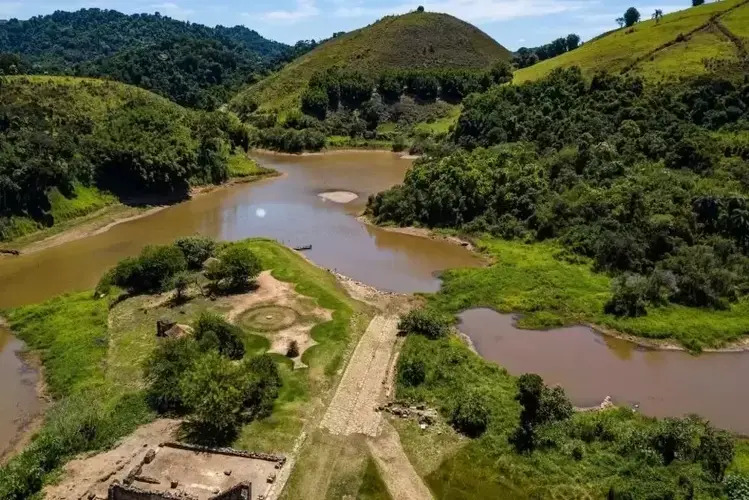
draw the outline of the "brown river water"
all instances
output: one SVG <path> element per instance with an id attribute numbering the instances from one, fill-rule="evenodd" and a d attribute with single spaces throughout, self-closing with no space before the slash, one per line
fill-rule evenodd
<path id="1" fill-rule="evenodd" d="M 257 159 L 266 166 L 276 169 L 284 175 L 254 183 L 221 188 L 143 218 L 116 225 L 106 232 L 17 257 L 0 257 L 0 309 L 41 301 L 62 293 L 93 288 L 103 273 L 124 257 L 135 255 L 146 245 L 168 243 L 179 237 L 198 233 L 224 240 L 236 240 L 253 236 L 268 236 L 292 246 L 313 245 L 305 255 L 318 264 L 379 288 L 396 292 L 436 291 L 439 286 L 438 272 L 448 268 L 480 265 L 480 260 L 468 250 L 451 243 L 385 231 L 359 222 L 355 217 L 364 210 L 368 196 L 401 182 L 412 162 L 387 153 L 357 153 L 299 157 L 258 155 Z M 27 415 L 37 409 L 33 382 L 29 384 L 29 371 L 14 354 L 23 345 L 6 331 L 0 344 L 0 450 Z M 345 205 L 325 200 L 318 195 L 330 191 L 351 191 L 359 196 Z"/>
<path id="2" fill-rule="evenodd" d="M 392 154 L 359 152 L 300 157 L 257 155 L 259 161 L 284 175 L 254 183 L 221 188 L 148 216 L 117 225 L 105 232 L 26 255 L 0 258 L 0 309 L 41 301 L 61 293 L 91 289 L 105 270 L 124 257 L 137 254 L 145 245 L 169 243 L 175 238 L 198 233 L 227 241 L 254 236 L 272 237 L 290 246 L 313 245 L 305 254 L 320 266 L 331 269 L 381 289 L 401 292 L 434 291 L 439 288 L 438 272 L 443 269 L 480 265 L 481 260 L 464 248 L 447 242 L 386 231 L 360 223 L 356 217 L 364 208 L 368 196 L 400 182 L 411 163 Z M 681 352 L 644 351 L 626 342 L 602 337 L 585 328 L 570 328 L 548 333 L 514 329 L 510 317 L 483 310 L 464 312 L 462 329 L 472 338 L 480 354 L 507 367 L 511 373 L 538 372 L 551 384 L 561 383 L 578 406 L 597 405 L 608 394 L 619 404 L 638 404 L 644 413 L 662 416 L 697 412 L 728 429 L 749 434 L 749 398 L 742 382 L 749 379 L 749 354 L 707 354 L 696 358 Z M 5 330 L 0 330 L 0 451 L 18 434 L 18 426 L 42 407 L 35 394 L 37 374 L 22 363 L 15 353 L 23 346 Z M 319 197 L 320 193 L 333 191 L 353 192 L 359 197 L 345 205 Z"/>
<path id="3" fill-rule="evenodd" d="M 587 327 L 579 326 L 543 331 L 517 329 L 514 324 L 514 316 L 487 309 L 472 309 L 460 314 L 460 330 L 467 335 L 480 355 L 505 367 L 510 374 L 536 373 L 542 376 L 548 385 L 561 385 L 576 406 L 589 407 L 600 404 L 606 396 L 610 396 L 616 405 L 633 407 L 650 416 L 680 416 L 695 412 L 716 425 L 749 436 L 749 392 L 746 385 L 749 378 L 749 352 L 706 353 L 695 357 L 683 351 L 645 349 L 625 340 L 602 335 Z"/>

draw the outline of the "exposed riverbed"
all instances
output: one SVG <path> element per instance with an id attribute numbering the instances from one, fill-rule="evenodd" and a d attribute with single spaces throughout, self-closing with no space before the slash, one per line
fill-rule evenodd
<path id="1" fill-rule="evenodd" d="M 543 331 L 517 329 L 512 315 L 498 313 L 489 309 L 472 309 L 461 314 L 460 330 L 467 335 L 480 355 L 503 366 L 512 374 L 537 373 L 550 385 L 561 384 L 576 406 L 586 407 L 598 405 L 606 396 L 610 395 L 616 405 L 637 407 L 644 414 L 654 416 L 679 416 L 696 413 L 710 420 L 714 425 L 749 435 L 749 400 L 745 383 L 749 378 L 749 352 L 706 353 L 696 357 L 684 351 L 646 349 L 624 340 L 602 335 L 587 327 L 579 326 Z"/>

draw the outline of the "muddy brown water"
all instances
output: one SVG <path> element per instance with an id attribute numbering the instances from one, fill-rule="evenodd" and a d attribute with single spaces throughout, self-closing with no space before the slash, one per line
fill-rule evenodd
<path id="1" fill-rule="evenodd" d="M 682 416 L 693 412 L 709 420 L 716 426 L 749 436 L 749 399 L 746 384 L 749 379 L 749 352 L 705 353 L 697 357 L 682 351 L 645 349 L 627 341 L 600 334 L 587 327 L 579 326 L 542 331 L 518 329 L 514 323 L 514 316 L 487 309 L 471 309 L 460 314 L 460 330 L 467 335 L 480 355 L 505 367 L 510 374 L 536 373 L 542 376 L 548 385 L 561 385 L 576 406 L 587 407 L 598 405 L 608 395 L 618 405 L 632 406 L 649 416 Z"/>
<path id="2" fill-rule="evenodd" d="M 15 440 L 19 434 L 42 410 L 44 405 L 37 395 L 37 385 L 39 381 L 39 373 L 23 361 L 19 354 L 24 348 L 23 343 L 13 337 L 8 329 L 0 324 L 0 459 L 13 447 Z"/>
<path id="3" fill-rule="evenodd" d="M 291 246 L 313 245 L 305 254 L 317 264 L 382 289 L 399 292 L 434 291 L 439 287 L 438 272 L 450 268 L 479 265 L 479 259 L 464 248 L 450 243 L 385 231 L 359 222 L 355 217 L 364 209 L 368 196 L 401 182 L 412 162 L 387 153 L 371 152 L 298 157 L 258 155 L 257 159 L 263 164 L 282 172 L 282 176 L 254 183 L 222 188 L 140 219 L 119 224 L 102 233 L 29 254 L 0 258 L 0 309 L 41 301 L 62 293 L 91 289 L 106 270 L 125 257 L 135 255 L 146 245 L 168 243 L 179 237 L 198 233 L 224 240 L 236 240 L 253 236 L 265 236 L 277 239 Z M 19 366 L 14 351 L 21 345 L 5 332 L 6 348 L 0 348 L 2 359 L 0 393 L 0 434 L 0 448 L 15 431 L 16 408 L 24 411 L 34 408 L 34 386 L 23 376 L 15 375 Z M 346 205 L 322 199 L 318 194 L 329 191 L 351 191 L 359 197 Z"/>

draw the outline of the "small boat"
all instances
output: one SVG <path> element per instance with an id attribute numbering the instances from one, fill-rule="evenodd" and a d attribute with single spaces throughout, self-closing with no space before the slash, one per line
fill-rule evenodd
<path id="1" fill-rule="evenodd" d="M 306 245 L 302 246 L 294 247 L 293 249 L 297 251 L 303 251 L 312 249 L 312 245 Z"/>

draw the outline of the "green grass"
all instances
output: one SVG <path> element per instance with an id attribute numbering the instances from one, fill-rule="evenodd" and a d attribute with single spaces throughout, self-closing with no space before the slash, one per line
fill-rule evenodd
<path id="1" fill-rule="evenodd" d="M 449 134 L 451 128 L 456 124 L 460 116 L 462 110 L 462 106 L 453 106 L 450 111 L 449 115 L 438 119 L 430 123 L 426 122 L 419 123 L 414 126 L 413 131 L 415 133 L 427 133 L 434 136 Z"/>
<path id="2" fill-rule="evenodd" d="M 749 8 L 741 8 L 727 14 L 721 18 L 721 23 L 737 36 L 743 39 L 745 44 L 749 41 Z"/>
<path id="3" fill-rule="evenodd" d="M 269 174 L 272 170 L 261 166 L 253 159 L 242 153 L 238 153 L 230 156 L 228 163 L 229 176 L 233 178 L 254 178 Z"/>
<path id="4" fill-rule="evenodd" d="M 632 29 L 624 28 L 616 30 L 582 45 L 578 49 L 544 61 L 530 67 L 516 71 L 514 79 L 516 83 L 541 79 L 555 68 L 579 66 L 587 77 L 598 71 L 620 72 L 641 61 L 632 71 L 653 80 L 690 76 L 705 72 L 704 57 L 716 57 L 729 60 L 736 59 L 736 48 L 723 37 L 706 32 L 702 32 L 688 40 L 676 43 L 661 53 L 656 53 L 653 62 L 647 56 L 658 48 L 675 41 L 680 34 L 686 34 L 708 22 L 711 17 L 745 1 L 743 0 L 726 0 L 690 8 L 666 15 L 658 24 L 649 19 L 651 12 L 641 12 L 644 21 L 636 24 Z M 728 16 L 730 26 L 740 25 L 749 11 L 749 5 L 745 4 Z"/>
<path id="5" fill-rule="evenodd" d="M 564 253 L 561 248 L 552 243 L 525 244 L 520 242 L 487 238 L 479 240 L 479 246 L 495 263 L 485 268 L 450 270 L 443 274 L 443 285 L 440 292 L 428 298 L 433 305 L 446 312 L 453 314 L 471 307 L 489 307 L 505 313 L 514 312 L 524 313 L 519 326 L 527 328 L 547 328 L 565 325 L 593 323 L 622 332 L 655 339 L 673 339 L 694 350 L 706 347 L 717 347 L 744 337 L 749 329 L 749 300 L 744 299 L 726 311 L 692 308 L 675 305 L 649 309 L 648 315 L 637 318 L 617 318 L 603 313 L 603 307 L 610 297 L 611 279 L 605 275 L 593 272 L 588 262 L 572 263 L 561 258 Z"/>
<path id="6" fill-rule="evenodd" d="M 444 424 L 437 424 L 422 431 L 414 421 L 395 421 L 406 453 L 437 499 L 514 498 L 592 499 L 605 497 L 611 485 L 621 480 L 629 480 L 652 488 L 665 487 L 676 492 L 680 476 L 687 476 L 695 483 L 698 498 L 717 497 L 699 464 L 679 460 L 666 467 L 659 460 L 633 452 L 623 452 L 631 442 L 637 443 L 644 439 L 636 433 L 651 431 L 656 421 L 624 408 L 595 413 L 576 413 L 569 421 L 557 424 L 542 431 L 548 444 L 527 455 L 517 454 L 507 440 L 518 424 L 519 406 L 515 399 L 515 378 L 496 364 L 483 360 L 455 336 L 433 341 L 417 335 L 410 335 L 406 340 L 399 363 L 418 359 L 424 364 L 426 377 L 423 383 L 415 387 L 404 386 L 399 380 L 396 390 L 396 397 L 415 402 L 424 402 L 438 409 L 447 419 L 457 399 L 467 391 L 476 391 L 485 395 L 490 414 L 490 423 L 485 433 L 476 439 L 461 437 Z M 739 443 L 733 467 L 736 472 L 746 470 L 749 451 L 745 443 Z M 572 453 L 577 447 L 581 452 L 579 460 L 572 457 Z"/>
<path id="7" fill-rule="evenodd" d="M 101 191 L 94 187 L 88 187 L 78 184 L 74 188 L 73 194 L 69 197 L 64 196 L 57 188 L 53 188 L 48 195 L 51 206 L 51 213 L 53 218 L 56 223 L 84 216 L 118 202 L 116 197 L 109 193 Z"/>
<path id="8" fill-rule="evenodd" d="M 411 13 L 400 16 L 388 16 L 369 26 L 346 34 L 326 42 L 309 53 L 295 60 L 276 73 L 241 92 L 235 99 L 241 99 L 252 95 L 261 105 L 261 109 L 285 110 L 298 108 L 301 94 L 314 73 L 336 67 L 375 73 L 388 69 L 439 68 L 487 68 L 500 59 L 509 59 L 511 53 L 476 27 L 448 15 L 433 13 Z"/>

